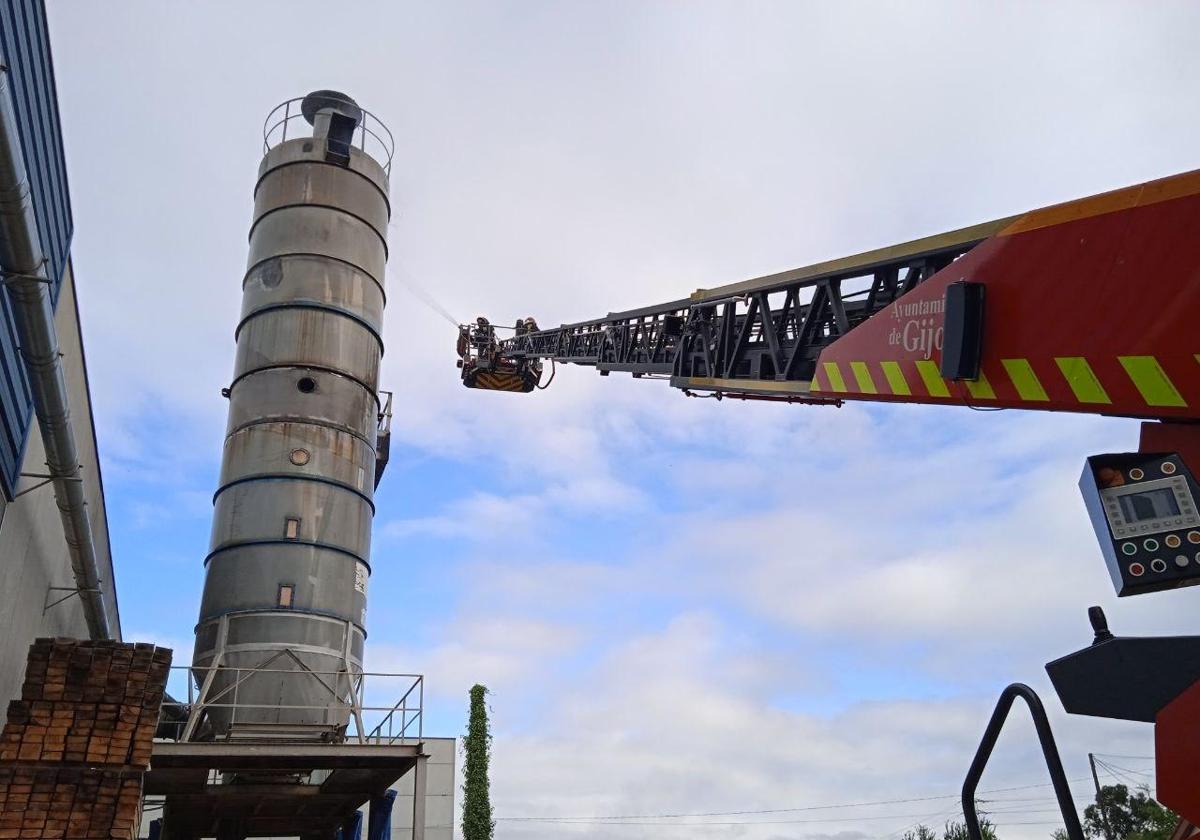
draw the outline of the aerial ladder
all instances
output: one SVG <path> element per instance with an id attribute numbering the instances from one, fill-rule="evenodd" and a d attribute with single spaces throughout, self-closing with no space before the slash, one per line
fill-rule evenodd
<path id="1" fill-rule="evenodd" d="M 458 353 L 463 385 L 482 390 L 525 392 L 547 387 L 557 365 L 577 365 L 667 381 L 690 396 L 839 406 L 849 400 L 1087 413 L 1143 419 L 1137 452 L 1092 455 L 1084 466 L 1079 487 L 1118 596 L 1136 595 L 1200 583 L 1200 302 L 1200 174 L 1197 170 L 888 247 L 716 288 L 697 290 L 685 298 L 546 329 L 526 317 L 502 337 L 485 317 L 459 328 Z M 1156 723 L 1158 799 L 1200 826 L 1200 656 L 1200 637 L 1113 637 L 1099 608 L 1091 609 L 1094 644 L 1046 665 L 1067 712 Z M 1040 701 L 1024 686 L 1005 691 L 963 791 L 968 827 L 979 838 L 972 791 L 1009 708 L 1019 696 L 1030 704 L 1072 840 L 1082 837 Z"/>

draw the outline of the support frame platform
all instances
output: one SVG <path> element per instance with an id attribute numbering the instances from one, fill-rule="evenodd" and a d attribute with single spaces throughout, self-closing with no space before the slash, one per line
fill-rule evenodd
<path id="1" fill-rule="evenodd" d="M 162 840 L 197 840 L 204 837 L 232 840 L 254 837 L 300 837 L 304 840 L 333 840 L 339 827 L 357 809 L 384 792 L 402 776 L 415 772 L 413 840 L 423 840 L 426 755 L 421 742 L 402 744 L 303 744 L 159 741 L 154 744 L 150 771 L 145 774 L 144 791 L 146 797 L 159 799 L 163 805 Z M 229 773 L 238 773 L 245 781 L 229 781 Z"/>

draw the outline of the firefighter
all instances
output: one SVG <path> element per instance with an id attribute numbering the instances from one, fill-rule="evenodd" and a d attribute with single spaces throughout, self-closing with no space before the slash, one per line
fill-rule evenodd
<path id="1" fill-rule="evenodd" d="M 478 316 L 474 330 L 473 342 L 477 348 L 480 361 L 489 365 L 493 356 L 495 347 L 495 330 L 486 317 Z"/>
<path id="2" fill-rule="evenodd" d="M 482 350 L 491 343 L 493 330 L 488 319 L 482 315 L 476 318 L 476 325 L 474 331 L 475 344 Z"/>

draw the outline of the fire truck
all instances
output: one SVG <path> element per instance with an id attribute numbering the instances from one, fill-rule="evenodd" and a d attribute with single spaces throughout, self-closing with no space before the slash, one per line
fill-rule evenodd
<path id="1" fill-rule="evenodd" d="M 1198 170 L 802 268 L 691 293 L 680 299 L 541 330 L 528 318 L 502 338 L 485 318 L 460 328 L 458 349 L 463 385 L 480 390 L 527 392 L 547 386 L 558 365 L 576 365 L 667 382 L 688 396 L 828 405 L 854 400 L 1099 414 L 1142 419 L 1137 450 L 1093 455 L 1083 465 L 1079 486 L 1107 568 L 1120 597 L 1200 584 L 1200 332 L 1200 174 Z M 1116 637 L 1098 607 L 1092 607 L 1093 644 L 1046 665 L 1052 682 L 1067 712 L 1155 723 L 1158 798 L 1186 818 L 1200 825 L 1200 726 L 1200 637 Z M 963 804 L 972 838 L 981 838 L 973 794 L 1012 703 L 1020 697 L 1030 706 L 1069 836 L 1081 840 L 1081 829 L 1041 701 L 1030 688 L 1016 682 L 1003 693 L 964 783 Z"/>

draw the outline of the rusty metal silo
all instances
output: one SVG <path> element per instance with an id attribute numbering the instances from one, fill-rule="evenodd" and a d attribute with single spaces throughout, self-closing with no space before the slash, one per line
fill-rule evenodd
<path id="1" fill-rule="evenodd" d="M 377 435 L 382 415 L 379 392 L 391 146 L 388 130 L 346 95 L 331 91 L 318 91 L 280 106 L 267 121 L 265 149 L 256 187 L 234 374 L 228 390 L 229 416 L 193 661 L 214 737 L 338 738 L 351 714 L 354 685 L 362 669 L 374 489 L 377 482 Z"/>

